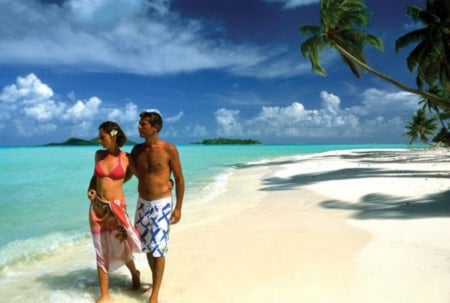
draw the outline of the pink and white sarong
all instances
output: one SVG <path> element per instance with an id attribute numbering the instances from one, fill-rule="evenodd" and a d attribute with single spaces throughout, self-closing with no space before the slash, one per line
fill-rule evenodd
<path id="1" fill-rule="evenodd" d="M 89 219 L 93 242 L 95 248 L 97 261 L 97 266 L 101 268 L 105 273 L 112 271 L 134 259 L 133 253 L 141 253 L 141 244 L 139 234 L 130 221 L 126 212 L 126 201 L 118 199 L 106 202 L 100 202 L 100 198 L 97 198 L 97 201 L 91 202 L 89 213 Z"/>

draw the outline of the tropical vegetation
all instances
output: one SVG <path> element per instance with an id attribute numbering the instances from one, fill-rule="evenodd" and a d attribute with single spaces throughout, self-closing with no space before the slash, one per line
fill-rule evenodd
<path id="1" fill-rule="evenodd" d="M 434 137 L 434 141 L 441 140 L 446 144 L 450 144 L 447 128 L 450 126 L 444 122 L 450 117 L 450 0 L 423 0 L 427 3 L 425 9 L 415 6 L 406 6 L 407 15 L 424 26 L 403 35 L 396 40 L 396 51 L 407 46 L 416 45 L 407 58 L 407 65 L 410 71 L 416 74 L 416 81 L 417 87 L 410 87 L 370 67 L 364 54 L 364 47 L 368 45 L 383 50 L 383 44 L 381 39 L 368 33 L 362 29 L 368 25 L 370 13 L 363 0 L 320 0 L 320 26 L 308 25 L 301 26 L 299 31 L 308 38 L 301 45 L 302 56 L 309 58 L 313 70 L 324 77 L 326 73 L 320 62 L 320 53 L 327 48 L 331 48 L 337 51 L 346 65 L 357 78 L 361 78 L 361 71 L 366 71 L 404 90 L 420 96 L 423 107 L 414 114 L 412 121 L 405 126 L 411 143 L 418 139 L 424 142 L 428 142 L 428 136 L 434 135 L 437 128 L 433 122 L 437 119 L 441 120 L 441 128 L 438 134 Z"/>
<path id="2" fill-rule="evenodd" d="M 214 138 L 212 139 L 205 139 L 200 142 L 194 144 L 214 145 L 236 145 L 240 144 L 242 145 L 257 144 L 261 144 L 261 142 L 257 140 L 251 139 L 238 139 L 218 138 Z"/>
<path id="3" fill-rule="evenodd" d="M 414 114 L 411 122 L 406 125 L 407 130 L 406 134 L 410 139 L 410 144 L 417 140 L 419 138 L 423 143 L 428 143 L 428 136 L 433 134 L 437 127 L 436 122 L 436 117 L 431 117 L 427 116 L 425 108 L 421 108 Z"/>
<path id="4" fill-rule="evenodd" d="M 45 144 L 45 146 L 80 146 L 95 145 L 99 145 L 99 141 L 98 138 L 93 138 L 88 140 L 79 138 L 70 138 L 63 142 L 57 142 Z M 136 142 L 128 140 L 125 144 L 126 145 L 134 145 L 137 143 Z"/>

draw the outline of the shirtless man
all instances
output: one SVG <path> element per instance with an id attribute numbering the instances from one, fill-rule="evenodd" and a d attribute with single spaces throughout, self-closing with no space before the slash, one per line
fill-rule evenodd
<path id="1" fill-rule="evenodd" d="M 163 124 L 160 114 L 156 112 L 141 112 L 138 129 L 140 137 L 145 138 L 145 143 L 135 145 L 130 153 L 135 164 L 138 181 L 139 198 L 137 204 L 135 219 L 135 225 L 141 236 L 142 248 L 147 255 L 148 262 L 152 273 L 153 285 L 149 303 L 157 303 L 165 266 L 165 259 L 168 249 L 167 245 L 169 232 L 169 225 L 179 222 L 181 215 L 181 211 L 184 193 L 184 179 L 178 152 L 174 145 L 159 138 L 158 134 Z M 175 182 L 176 203 L 173 209 L 171 190 L 167 181 L 173 175 Z"/>

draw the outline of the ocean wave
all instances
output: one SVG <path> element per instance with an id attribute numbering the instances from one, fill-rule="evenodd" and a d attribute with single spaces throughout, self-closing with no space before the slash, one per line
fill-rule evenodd
<path id="1" fill-rule="evenodd" d="M 90 238 L 90 233 L 71 235 L 59 233 L 46 234 L 48 235 L 22 240 L 16 240 L 7 244 L 0 249 L 0 271 L 3 271 L 4 268 L 22 262 L 33 262 L 44 256 L 55 252 L 62 248 L 73 246 L 81 241 Z"/>
<path id="2" fill-rule="evenodd" d="M 196 184 L 195 191 L 187 193 L 186 200 L 190 200 L 195 201 L 196 206 L 200 206 L 213 200 L 215 197 L 224 192 L 226 183 L 233 169 L 229 168 L 222 172 L 214 175 L 207 179 L 203 180 L 203 184 Z M 190 207 L 194 207 L 194 205 L 190 205 Z"/>

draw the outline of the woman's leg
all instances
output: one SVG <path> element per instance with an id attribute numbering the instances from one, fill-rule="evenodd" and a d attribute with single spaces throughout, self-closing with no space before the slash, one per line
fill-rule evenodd
<path id="1" fill-rule="evenodd" d="M 140 288 L 141 287 L 140 278 L 140 272 L 136 269 L 135 264 L 133 260 L 127 262 L 126 265 L 130 272 L 132 277 L 132 289 L 135 290 Z"/>
<path id="2" fill-rule="evenodd" d="M 104 272 L 100 267 L 97 267 L 99 281 L 100 293 L 100 298 L 95 302 L 99 303 L 108 302 L 110 299 L 110 297 L 108 289 L 108 273 Z"/>

